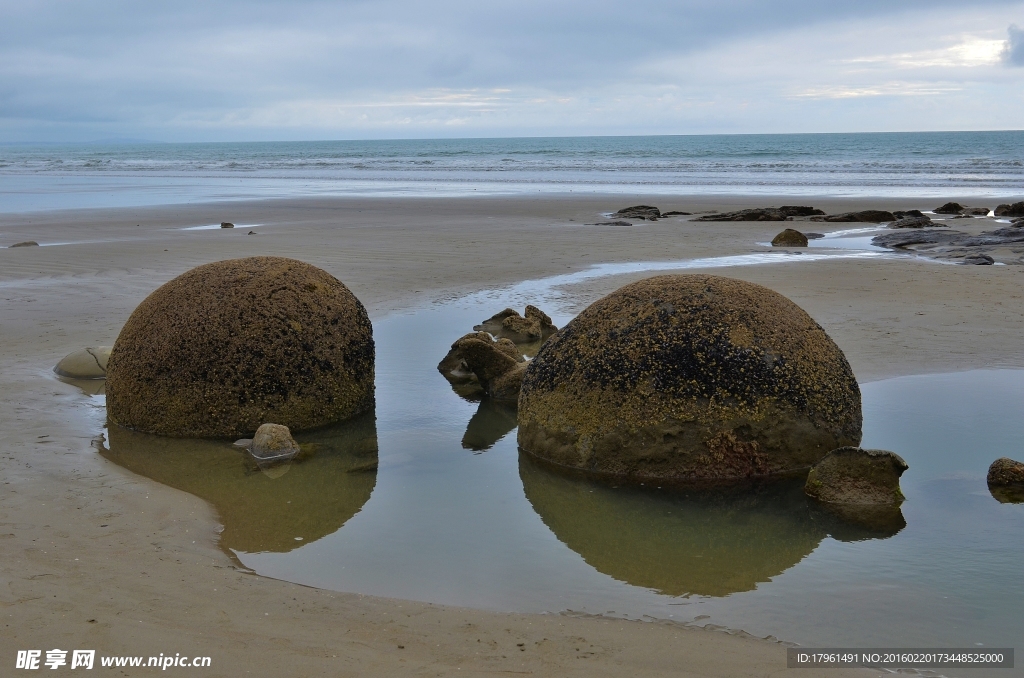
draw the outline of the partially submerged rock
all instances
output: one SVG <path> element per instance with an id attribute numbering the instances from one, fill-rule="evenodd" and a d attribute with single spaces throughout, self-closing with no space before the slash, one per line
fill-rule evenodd
<path id="1" fill-rule="evenodd" d="M 192 269 L 157 289 L 139 305 L 123 328 L 109 357 L 107 381 L 108 416 L 111 423 L 144 432 L 183 437 L 235 437 L 251 435 L 264 421 L 276 421 L 296 431 L 343 420 L 372 408 L 374 401 L 374 346 L 370 321 L 362 304 L 340 281 L 324 271 L 303 262 L 279 257 L 252 257 L 211 263 Z"/>
<path id="2" fill-rule="evenodd" d="M 862 421 L 859 388 L 845 356 L 816 322 L 795 304 L 776 292 L 747 282 L 708 275 L 666 275 L 631 283 L 590 306 L 547 342 L 526 369 L 519 402 L 519 445 L 528 453 L 555 464 L 602 475 L 687 481 L 731 480 L 772 474 L 810 466 L 833 448 L 860 443 Z"/>
<path id="3" fill-rule="evenodd" d="M 787 228 L 774 237 L 771 242 L 772 246 L 781 247 L 808 247 L 808 239 L 806 235 L 794 229 Z"/>
<path id="4" fill-rule="evenodd" d="M 805 493 L 825 504 L 897 506 L 904 500 L 899 484 L 899 479 L 908 466 L 902 458 L 894 453 L 882 450 L 867 450 L 852 446 L 846 446 L 832 451 L 811 468 L 805 484 Z"/>
<path id="5" fill-rule="evenodd" d="M 966 208 L 962 211 L 962 215 L 978 216 L 980 217 L 987 216 L 991 210 L 987 207 L 969 207 L 971 208 Z"/>
<path id="6" fill-rule="evenodd" d="M 925 217 L 924 213 L 919 210 L 915 209 L 909 210 L 894 210 L 892 213 L 896 219 L 902 219 L 908 217 Z"/>
<path id="7" fill-rule="evenodd" d="M 476 375 L 466 362 L 466 357 L 462 349 L 463 340 L 474 339 L 493 344 L 496 349 L 518 362 L 522 362 L 526 360 L 514 343 L 508 339 L 502 338 L 495 341 L 488 332 L 479 331 L 464 335 L 452 344 L 448 353 L 437 366 L 438 371 L 450 382 L 454 384 L 473 382 L 478 382 Z"/>
<path id="8" fill-rule="evenodd" d="M 836 222 L 843 223 L 852 222 L 869 223 L 876 223 L 891 222 L 896 220 L 896 216 L 890 212 L 882 210 L 865 210 L 861 211 L 851 212 L 812 218 L 812 221 Z"/>
<path id="9" fill-rule="evenodd" d="M 783 206 L 779 208 L 770 207 L 746 209 L 724 213 L 706 215 L 698 218 L 697 221 L 786 221 L 799 216 L 823 215 L 824 211 L 808 206 Z"/>
<path id="10" fill-rule="evenodd" d="M 510 356 L 489 338 L 485 340 L 474 336 L 468 335 L 456 343 L 458 350 L 468 369 L 473 372 L 485 393 L 494 400 L 517 403 L 526 366 L 520 354 L 517 359 Z"/>
<path id="11" fill-rule="evenodd" d="M 610 221 L 590 223 L 585 225 L 592 226 L 630 226 L 634 225 L 628 221 L 617 220 L 619 221 Z"/>
<path id="12" fill-rule="evenodd" d="M 994 211 L 994 216 L 1024 217 L 1024 201 L 1014 203 L 998 205 Z"/>
<path id="13" fill-rule="evenodd" d="M 618 210 L 613 216 L 617 217 L 655 221 L 662 216 L 660 210 L 656 207 L 644 205 L 637 205 Z"/>
<path id="14" fill-rule="evenodd" d="M 987 481 L 989 485 L 1012 485 L 1019 484 L 1024 485 L 1024 463 L 1006 457 L 1002 457 L 993 462 L 989 468 L 987 476 Z"/>
<path id="15" fill-rule="evenodd" d="M 219 226 L 223 229 L 231 229 L 235 227 L 233 223 L 229 222 L 222 222 Z"/>
<path id="16" fill-rule="evenodd" d="M 53 371 L 60 376 L 72 379 L 105 379 L 107 371 L 107 365 L 111 350 L 110 346 L 101 346 L 97 347 L 89 347 L 72 352 L 59 361 Z"/>
<path id="17" fill-rule="evenodd" d="M 39 243 L 35 241 L 24 241 L 11 245 L 10 248 L 26 247 L 39 246 Z"/>
<path id="18" fill-rule="evenodd" d="M 281 462 L 293 459 L 300 451 L 299 445 L 292 437 L 288 427 L 279 424 L 265 423 L 258 428 L 248 449 L 251 455 L 259 462 Z"/>

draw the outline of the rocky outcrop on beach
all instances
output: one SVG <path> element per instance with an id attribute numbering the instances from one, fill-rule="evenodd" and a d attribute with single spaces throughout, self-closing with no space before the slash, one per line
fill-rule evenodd
<path id="1" fill-rule="evenodd" d="M 880 210 L 864 210 L 862 211 L 850 212 L 820 217 L 812 217 L 811 221 L 816 221 L 846 223 L 881 223 L 895 221 L 897 217 L 891 212 Z"/>
<path id="2" fill-rule="evenodd" d="M 590 226 L 633 226 L 632 222 L 626 221 L 619 220 L 615 221 L 611 221 L 599 222 L 584 224 Z"/>
<path id="3" fill-rule="evenodd" d="M 1004 246 L 1019 243 L 1024 243 L 1024 229 L 1011 226 L 975 235 L 949 230 L 924 229 L 911 233 L 887 233 L 876 236 L 872 239 L 872 244 L 879 246 L 893 248 L 905 248 L 915 245 L 941 245 L 954 248 L 970 248 Z"/>
<path id="4" fill-rule="evenodd" d="M 994 211 L 994 215 L 998 217 L 1002 216 L 1007 217 L 1024 217 L 1024 201 L 1011 204 L 1003 204 L 998 206 Z"/>
<path id="5" fill-rule="evenodd" d="M 527 365 L 519 401 L 518 443 L 528 453 L 553 464 L 606 476 L 693 481 L 727 481 L 809 467 L 832 449 L 860 443 L 862 419 L 859 386 L 842 352 L 815 321 L 791 301 L 770 289 L 747 282 L 709 275 L 665 275 L 629 284 L 591 305 L 543 345 L 536 358 Z"/>
<path id="6" fill-rule="evenodd" d="M 371 408 L 374 402 L 374 345 L 371 325 L 364 307 L 345 285 L 323 270 L 297 260 L 278 257 L 251 257 L 211 263 L 192 269 L 158 288 L 135 309 L 115 342 L 107 367 L 107 410 L 110 423 L 145 432 L 178 437 L 236 437 L 250 435 L 266 421 L 278 422 L 295 432 L 346 419 Z"/>
<path id="7" fill-rule="evenodd" d="M 787 228 L 774 237 L 770 244 L 775 247 L 808 247 L 808 239 L 806 235 L 794 229 Z"/>
<path id="8" fill-rule="evenodd" d="M 59 361 L 53 370 L 59 376 L 71 379 L 105 379 L 107 370 L 107 365 L 111 350 L 110 346 L 101 346 L 97 347 L 89 347 L 72 352 Z"/>
<path id="9" fill-rule="evenodd" d="M 508 339 L 517 344 L 539 342 L 549 337 L 557 331 L 548 315 L 535 306 L 528 305 L 523 316 L 513 309 L 507 308 L 476 326 L 473 330 L 488 332 L 496 337 Z"/>
<path id="10" fill-rule="evenodd" d="M 959 214 L 966 207 L 956 202 L 948 202 L 932 211 L 936 214 Z"/>
<path id="11" fill-rule="evenodd" d="M 637 205 L 618 210 L 611 216 L 624 218 L 655 221 L 662 217 L 660 210 L 656 207 L 645 205 Z"/>
<path id="12" fill-rule="evenodd" d="M 258 428 L 248 449 L 251 455 L 259 462 L 281 462 L 290 460 L 299 454 L 300 449 L 298 443 L 294 440 L 288 427 L 272 423 L 265 423 Z"/>
<path id="13" fill-rule="evenodd" d="M 794 217 L 800 217 L 816 215 L 824 215 L 823 211 L 807 206 L 783 206 L 779 208 L 754 208 L 716 214 L 710 214 L 699 217 L 695 221 L 785 221 L 790 220 Z"/>
<path id="14" fill-rule="evenodd" d="M 908 468 L 906 462 L 893 452 L 882 450 L 868 450 L 852 446 L 847 446 L 831 451 L 820 461 L 811 468 L 805 484 L 805 493 L 819 501 L 832 504 L 898 506 L 904 499 L 899 484 L 900 477 Z"/>
<path id="15" fill-rule="evenodd" d="M 229 222 L 222 222 L 219 226 L 223 229 L 231 229 L 235 227 L 233 223 Z"/>
<path id="16" fill-rule="evenodd" d="M 896 219 L 902 219 L 908 217 L 927 217 L 924 213 L 919 210 L 915 209 L 909 210 L 894 210 L 892 213 Z"/>
<path id="17" fill-rule="evenodd" d="M 992 265 L 996 262 L 992 256 L 985 254 L 973 254 L 964 257 L 961 263 L 965 265 Z"/>
<path id="18" fill-rule="evenodd" d="M 30 247 L 39 246 L 39 243 L 35 241 L 23 241 L 9 246 L 9 248 Z"/>
<path id="19" fill-rule="evenodd" d="M 916 216 L 902 216 L 891 223 L 887 226 L 891 229 L 922 228 L 941 226 L 941 224 L 933 223 L 931 219 L 926 215 Z"/>

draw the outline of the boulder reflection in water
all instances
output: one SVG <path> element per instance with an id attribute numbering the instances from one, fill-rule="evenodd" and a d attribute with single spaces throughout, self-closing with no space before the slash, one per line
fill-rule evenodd
<path id="1" fill-rule="evenodd" d="M 378 453 L 374 412 L 370 412 L 340 424 L 297 435 L 296 439 L 308 454 L 303 460 L 261 471 L 246 453 L 221 440 L 171 438 L 139 433 L 115 426 L 110 426 L 108 447 L 99 449 L 102 456 L 133 472 L 200 497 L 214 506 L 224 527 L 220 542 L 224 548 L 237 552 L 287 552 L 334 532 L 359 511 L 369 499 L 375 485 Z"/>
<path id="2" fill-rule="evenodd" d="M 517 411 L 515 406 L 493 400 L 485 397 L 481 401 L 477 410 L 468 423 L 465 433 L 462 439 L 462 447 L 478 453 L 489 449 L 517 426 Z"/>
<path id="3" fill-rule="evenodd" d="M 843 541 L 893 537 L 905 524 L 900 513 L 898 520 L 889 515 L 879 524 L 853 524 L 814 505 L 803 493 L 803 477 L 741 488 L 697 490 L 614 487 L 605 482 L 573 477 L 544 467 L 521 452 L 519 466 L 526 496 L 539 516 L 556 537 L 597 570 L 623 582 L 673 596 L 697 595 L 722 596 L 753 589 L 802 561 L 827 535 Z"/>

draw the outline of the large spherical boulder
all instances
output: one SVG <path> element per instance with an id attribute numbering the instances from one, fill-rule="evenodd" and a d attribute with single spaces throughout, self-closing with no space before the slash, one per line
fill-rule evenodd
<path id="1" fill-rule="evenodd" d="M 115 343 L 107 367 L 107 403 L 110 422 L 135 430 L 178 437 L 251 437 L 260 425 L 270 420 L 298 431 L 342 420 L 369 409 L 374 403 L 374 346 L 370 321 L 362 304 L 341 282 L 321 269 L 293 259 L 274 257 L 252 257 L 211 263 L 193 269 L 163 285 L 146 298 L 132 314 Z"/>
<path id="2" fill-rule="evenodd" d="M 667 275 L 635 282 L 596 302 L 546 342 L 525 373 L 519 403 L 519 444 L 524 451 L 558 465 L 607 475 L 686 481 L 721 480 L 767 475 L 809 467 L 837 447 L 860 444 L 862 419 L 859 387 L 845 356 L 819 325 L 794 303 L 765 287 L 733 279 L 703 275 Z"/>

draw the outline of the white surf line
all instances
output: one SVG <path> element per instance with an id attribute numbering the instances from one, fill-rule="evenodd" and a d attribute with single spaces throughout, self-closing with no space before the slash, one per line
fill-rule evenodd
<path id="1" fill-rule="evenodd" d="M 635 273 L 724 268 L 783 263 L 795 263 L 819 261 L 830 259 L 857 259 L 904 258 L 908 255 L 883 251 L 849 250 L 840 252 L 824 253 L 768 252 L 672 261 L 654 261 L 595 264 L 584 270 L 537 279 L 526 280 L 507 287 L 477 292 L 458 299 L 456 303 L 475 305 L 496 302 L 510 306 L 518 306 L 528 303 L 537 305 L 544 304 L 558 308 L 569 298 L 568 292 L 560 288 L 599 278 Z"/>
<path id="2" fill-rule="evenodd" d="M 222 228 L 220 224 L 211 224 L 179 228 L 174 230 L 190 231 L 201 230 L 221 230 Z M 253 228 L 261 226 L 263 224 L 235 224 L 234 229 L 249 228 Z M 234 230 L 225 228 L 224 230 Z"/>

